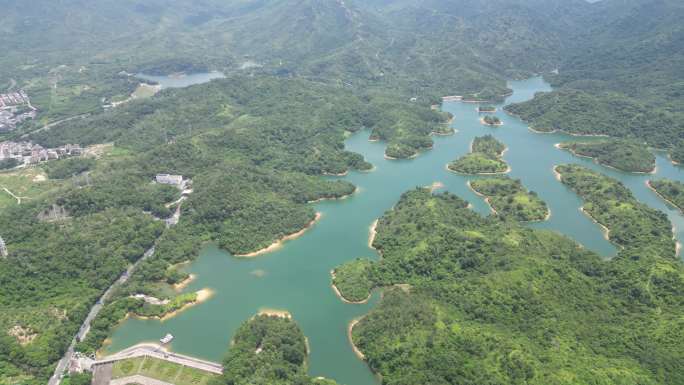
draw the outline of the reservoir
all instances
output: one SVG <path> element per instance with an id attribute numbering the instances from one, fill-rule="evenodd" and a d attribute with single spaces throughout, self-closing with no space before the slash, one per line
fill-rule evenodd
<path id="1" fill-rule="evenodd" d="M 167 88 L 183 88 L 192 85 L 206 83 L 214 79 L 222 78 L 226 77 L 223 73 L 216 71 L 209 72 L 188 74 L 183 74 L 159 76 L 148 75 L 143 73 L 136 74 L 135 77 L 150 82 L 154 82 L 160 85 L 162 89 Z"/>
<path id="2" fill-rule="evenodd" d="M 368 141 L 368 132 L 361 132 L 351 136 L 346 143 L 347 149 L 360 153 L 377 168 L 371 173 L 353 172 L 342 178 L 358 185 L 358 192 L 346 200 L 315 202 L 315 209 L 322 214 L 321 220 L 300 237 L 287 243 L 279 250 L 251 259 L 239 259 L 213 246 L 204 247 L 199 258 L 186 269 L 198 277 L 185 290 L 193 291 L 208 287 L 216 291 L 215 296 L 166 321 L 129 319 L 116 329 L 107 352 L 115 352 L 144 341 L 155 341 L 169 332 L 176 336 L 170 347 L 173 351 L 219 362 L 228 350 L 230 339 L 240 324 L 264 308 L 288 310 L 300 325 L 310 344 L 309 371 L 311 375 L 328 377 L 347 385 L 374 385 L 379 383 L 365 363 L 356 358 L 347 339 L 347 327 L 350 321 L 369 312 L 380 297 L 376 293 L 368 304 L 344 304 L 331 289 L 330 271 L 340 264 L 358 257 L 378 258 L 377 253 L 368 246 L 369 228 L 374 220 L 393 207 L 402 193 L 417 186 L 427 186 L 441 181 L 447 190 L 471 202 L 475 211 L 489 216 L 489 208 L 483 200 L 468 189 L 466 182 L 478 178 L 453 174 L 444 169 L 447 163 L 467 153 L 473 137 L 491 134 L 507 146 L 504 158 L 512 168 L 510 176 L 519 179 L 548 203 L 552 216 L 548 221 L 529 225 L 562 233 L 606 258 L 612 257 L 618 249 L 604 239 L 600 227 L 579 211 L 582 201 L 571 191 L 555 179 L 552 169 L 555 165 L 571 163 L 581 164 L 620 180 L 630 189 L 638 200 L 666 213 L 675 227 L 677 240 L 684 240 L 684 219 L 677 210 L 660 200 L 644 183 L 648 179 L 665 178 L 684 181 L 684 171 L 671 164 L 664 154 L 657 154 L 657 175 L 629 174 L 595 164 L 589 159 L 576 157 L 554 147 L 555 143 L 578 138 L 562 134 L 538 134 L 530 131 L 525 123 L 502 112 L 500 104 L 496 114 L 504 123 L 500 128 L 480 125 L 477 104 L 452 102 L 444 104 L 443 109 L 455 115 L 453 126 L 457 131 L 453 136 L 435 136 L 434 148 L 411 160 L 390 161 L 383 158 L 385 143 Z M 505 103 L 529 100 L 536 92 L 551 90 L 541 77 L 508 83 L 514 92 Z"/>

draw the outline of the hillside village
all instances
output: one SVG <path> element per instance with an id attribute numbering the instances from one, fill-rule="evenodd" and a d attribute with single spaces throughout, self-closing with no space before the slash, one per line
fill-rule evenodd
<path id="1" fill-rule="evenodd" d="M 0 143 L 0 161 L 8 159 L 16 159 L 18 166 L 36 164 L 50 160 L 55 160 L 75 156 L 79 156 L 83 154 L 83 148 L 77 144 L 69 144 L 55 148 L 45 148 L 39 144 L 35 144 L 29 141 L 20 142 L 6 141 Z"/>
<path id="2" fill-rule="evenodd" d="M 31 105 L 30 99 L 26 93 L 22 89 L 22 91 L 4 94 L 0 94 L 0 133 L 13 131 L 17 128 L 15 127 L 28 119 L 34 119 L 37 113 L 37 109 Z"/>

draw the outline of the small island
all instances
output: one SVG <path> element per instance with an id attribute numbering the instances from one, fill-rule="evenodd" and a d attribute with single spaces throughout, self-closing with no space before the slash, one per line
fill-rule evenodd
<path id="1" fill-rule="evenodd" d="M 684 184 L 680 182 L 666 179 L 660 180 L 652 180 L 646 182 L 647 186 L 659 195 L 664 200 L 676 207 L 681 211 L 684 212 Z"/>
<path id="2" fill-rule="evenodd" d="M 515 180 L 508 177 L 496 177 L 496 178 L 476 180 L 469 183 L 470 188 L 478 194 L 486 197 L 486 201 L 490 206 L 495 214 L 505 218 L 523 222 L 540 221 L 547 220 L 550 216 L 550 211 L 544 201 L 538 197 L 536 193 L 532 191 L 528 191 L 522 184 L 520 180 Z"/>
<path id="3" fill-rule="evenodd" d="M 455 172 L 464 174 L 477 175 L 498 174 L 507 173 L 510 169 L 506 162 L 501 158 L 506 149 L 505 145 L 497 140 L 491 135 L 484 136 L 475 138 L 472 144 L 470 153 L 452 162 L 447 165 L 448 170 Z"/>
<path id="4" fill-rule="evenodd" d="M 482 105 L 478 107 L 478 112 L 481 113 L 492 113 L 496 112 L 497 108 L 495 106 L 489 105 Z"/>
<path id="5" fill-rule="evenodd" d="M 336 294 L 344 301 L 350 303 L 366 303 L 371 296 L 372 282 L 368 276 L 372 263 L 370 260 L 358 258 L 358 259 L 348 262 L 336 268 L 332 273 L 332 287 Z"/>
<path id="6" fill-rule="evenodd" d="M 487 115 L 480 119 L 480 120 L 482 124 L 490 126 L 499 126 L 503 125 L 503 123 L 497 116 L 491 115 Z"/>
<path id="7" fill-rule="evenodd" d="M 594 159 L 597 163 L 620 170 L 621 171 L 639 173 L 649 173 L 655 171 L 656 163 L 655 157 L 644 144 L 635 141 L 614 139 L 608 139 L 590 142 L 569 142 L 556 144 L 558 148 L 567 150 L 577 156 L 588 157 Z"/>

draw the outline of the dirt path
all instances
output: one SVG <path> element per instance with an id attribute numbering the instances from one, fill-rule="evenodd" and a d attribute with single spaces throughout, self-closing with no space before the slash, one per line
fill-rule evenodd
<path id="1" fill-rule="evenodd" d="M 21 205 L 22 201 L 22 199 L 28 199 L 28 197 L 21 197 L 17 196 L 8 189 L 6 187 L 2 186 L 3 190 L 15 199 L 16 199 L 18 204 Z"/>

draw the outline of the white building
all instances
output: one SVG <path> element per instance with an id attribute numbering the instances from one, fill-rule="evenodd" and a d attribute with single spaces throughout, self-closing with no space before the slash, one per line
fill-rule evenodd
<path id="1" fill-rule="evenodd" d="M 8 255 L 7 249 L 4 241 L 1 236 L 0 239 L 0 257 L 7 257 Z"/>
<path id="2" fill-rule="evenodd" d="M 157 176 L 156 174 L 156 179 L 157 183 L 177 186 L 181 185 L 183 181 L 183 177 L 181 175 L 159 174 Z"/>

